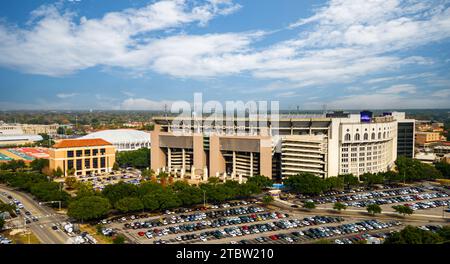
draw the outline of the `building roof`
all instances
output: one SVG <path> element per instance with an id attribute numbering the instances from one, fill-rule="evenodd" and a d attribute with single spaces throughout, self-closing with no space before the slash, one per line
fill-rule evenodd
<path id="1" fill-rule="evenodd" d="M 105 130 L 92 133 L 85 136 L 81 137 L 81 139 L 85 139 L 100 138 L 104 140 L 113 144 L 126 143 L 135 143 L 150 142 L 150 133 L 142 131 L 130 129 L 116 129 L 112 130 Z"/>
<path id="2" fill-rule="evenodd" d="M 82 147 L 99 146 L 103 146 L 112 145 L 111 143 L 99 138 L 94 138 L 96 139 L 68 139 L 62 140 L 54 145 L 53 144 L 53 148 L 67 148 Z"/>

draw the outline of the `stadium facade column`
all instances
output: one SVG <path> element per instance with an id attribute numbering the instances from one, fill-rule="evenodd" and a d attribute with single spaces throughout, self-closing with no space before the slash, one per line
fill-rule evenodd
<path id="1" fill-rule="evenodd" d="M 157 124 L 155 124 L 154 129 L 151 133 L 151 158 L 150 162 L 151 164 L 151 168 L 155 171 L 159 171 L 166 166 L 166 157 L 164 153 L 160 147 L 160 140 L 161 126 Z"/>
<path id="2" fill-rule="evenodd" d="M 209 171 L 210 177 L 216 177 L 216 175 L 221 174 L 225 172 L 225 160 L 222 154 L 220 144 L 220 138 L 218 135 L 212 134 L 210 137 L 210 173 Z"/>
<path id="3" fill-rule="evenodd" d="M 204 169 L 206 165 L 206 157 L 204 149 L 203 140 L 203 135 L 200 133 L 194 133 L 193 138 L 193 166 L 196 168 L 197 172 L 191 172 L 197 175 L 202 176 L 204 173 Z"/>

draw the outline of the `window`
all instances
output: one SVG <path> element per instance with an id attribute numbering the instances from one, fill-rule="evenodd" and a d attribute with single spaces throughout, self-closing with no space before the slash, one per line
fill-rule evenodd
<path id="1" fill-rule="evenodd" d="M 369 138 L 368 133 L 364 133 L 364 140 L 368 140 Z"/>
<path id="2" fill-rule="evenodd" d="M 83 156 L 82 155 L 82 150 L 77 150 L 76 152 L 76 156 L 79 157 Z"/>
<path id="3" fill-rule="evenodd" d="M 358 133 L 356 133 L 354 139 L 356 140 L 354 141 L 359 141 L 360 139 L 360 134 Z"/>
<path id="4" fill-rule="evenodd" d="M 93 166 L 91 167 L 95 168 L 98 168 L 98 158 L 94 158 L 93 161 Z"/>
<path id="5" fill-rule="evenodd" d="M 106 167 L 106 162 L 105 157 L 101 157 L 100 163 L 100 167 L 102 168 Z"/>
<path id="6" fill-rule="evenodd" d="M 86 169 L 90 169 L 90 162 L 91 164 L 90 159 L 85 159 L 85 167 Z"/>
<path id="7" fill-rule="evenodd" d="M 69 170 L 72 169 L 73 169 L 74 165 L 73 160 L 68 160 L 68 165 L 67 165 Z M 73 155 L 73 152 L 72 153 Z"/>
<path id="8" fill-rule="evenodd" d="M 381 135 L 382 135 L 380 131 L 378 134 L 378 139 L 381 139 Z"/>
<path id="9" fill-rule="evenodd" d="M 91 150 L 87 149 L 89 150 L 85 150 L 85 156 L 90 156 L 91 154 Z"/>
<path id="10" fill-rule="evenodd" d="M 386 137 L 386 132 L 383 132 L 383 139 L 387 138 Z"/>
<path id="11" fill-rule="evenodd" d="M 345 141 L 350 141 L 351 139 L 351 137 L 349 133 L 348 132 L 345 136 Z"/>
<path id="12" fill-rule="evenodd" d="M 371 135 L 371 139 L 373 140 L 377 139 L 375 137 L 375 133 L 372 133 Z"/>
<path id="13" fill-rule="evenodd" d="M 67 151 L 67 157 L 71 158 L 74 157 L 74 151 Z"/>
<path id="14" fill-rule="evenodd" d="M 82 170 L 82 160 L 81 159 L 77 159 L 76 162 L 76 170 Z"/>
<path id="15" fill-rule="evenodd" d="M 92 154 L 93 152 L 93 156 L 96 156 L 98 153 L 98 149 L 93 149 Z"/>
<path id="16" fill-rule="evenodd" d="M 103 149 L 100 149 L 101 155 L 104 155 L 106 151 L 105 148 L 101 148 Z"/>

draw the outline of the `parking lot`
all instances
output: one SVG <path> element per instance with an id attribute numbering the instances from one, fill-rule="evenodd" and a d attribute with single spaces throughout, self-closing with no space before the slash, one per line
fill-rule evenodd
<path id="1" fill-rule="evenodd" d="M 122 169 L 122 170 L 114 172 L 109 173 L 89 175 L 83 176 L 77 176 L 77 180 L 81 182 L 88 182 L 92 183 L 93 189 L 101 191 L 106 186 L 111 184 L 115 184 L 121 181 L 137 185 L 139 185 L 141 181 L 141 172 L 136 169 Z"/>
<path id="2" fill-rule="evenodd" d="M 403 224 L 398 221 L 359 220 L 346 217 L 321 215 L 304 215 L 300 212 L 287 212 L 283 210 L 272 210 L 252 201 L 242 201 L 210 206 L 207 210 L 180 209 L 175 212 L 166 212 L 166 214 L 153 216 L 147 215 L 136 215 L 100 221 L 104 228 L 104 235 L 111 235 L 122 232 L 132 243 L 147 244 L 158 244 L 175 243 L 179 244 L 190 243 L 281 243 L 312 243 L 318 239 L 325 238 L 329 239 L 334 238 L 360 235 L 370 232 L 375 232 L 380 234 L 384 231 L 400 229 Z"/>
<path id="3" fill-rule="evenodd" d="M 339 202 L 351 209 L 360 209 L 364 210 L 369 204 L 377 204 L 386 212 L 395 212 L 392 208 L 393 205 L 404 205 L 408 206 L 414 210 L 427 210 L 425 213 L 435 215 L 441 215 L 446 212 L 449 212 L 450 199 L 448 193 L 437 187 L 405 187 L 401 188 L 393 188 L 369 191 L 364 191 L 344 194 L 340 193 L 333 196 L 318 197 L 312 198 L 295 199 L 292 201 L 300 206 L 305 201 L 311 201 L 317 204 L 322 208 L 332 209 L 335 202 Z"/>

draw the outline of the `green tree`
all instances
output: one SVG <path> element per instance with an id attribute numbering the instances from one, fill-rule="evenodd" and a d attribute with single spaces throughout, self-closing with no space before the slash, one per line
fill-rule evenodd
<path id="1" fill-rule="evenodd" d="M 97 219 L 106 216 L 109 211 L 111 207 L 110 203 L 109 203 L 108 199 L 98 196 L 88 196 L 71 202 L 68 207 L 68 213 L 67 211 L 68 216 L 73 218 L 77 220 L 83 220 L 81 221 L 88 220 Z"/>
<path id="2" fill-rule="evenodd" d="M 274 198 L 270 195 L 265 195 L 263 198 L 263 202 L 266 206 L 267 205 L 274 201 Z"/>
<path id="3" fill-rule="evenodd" d="M 336 202 L 335 204 L 334 202 L 333 209 L 334 209 L 339 211 L 347 209 L 347 206 L 342 203 L 338 202 Z"/>
<path id="4" fill-rule="evenodd" d="M 130 212 L 139 211 L 144 209 L 144 206 L 142 202 L 139 198 L 133 197 L 127 197 L 119 200 L 115 203 L 115 208 L 124 213 Z"/>
<path id="5" fill-rule="evenodd" d="M 66 186 L 70 189 L 74 189 L 77 185 L 77 181 L 76 177 L 66 177 L 64 182 Z"/>
<path id="6" fill-rule="evenodd" d="M 307 201 L 303 203 L 303 208 L 308 209 L 315 209 L 316 207 L 315 203 L 311 201 Z"/>
<path id="7" fill-rule="evenodd" d="M 372 186 L 375 184 L 383 184 L 384 182 L 384 180 L 383 173 L 365 173 L 360 176 L 360 180 L 364 182 L 368 187 Z"/>
<path id="8" fill-rule="evenodd" d="M 156 173 L 151 169 L 144 169 L 143 171 L 142 169 L 142 174 L 141 174 L 143 178 L 148 180 L 152 178 L 151 177 Z"/>
<path id="9" fill-rule="evenodd" d="M 63 176 L 63 172 L 61 168 L 59 167 L 51 174 L 55 177 L 58 178 Z"/>
<path id="10" fill-rule="evenodd" d="M 57 132 L 58 135 L 64 135 L 65 131 L 64 127 L 58 127 Z"/>
<path id="11" fill-rule="evenodd" d="M 413 214 L 413 209 L 408 206 L 402 205 L 396 205 L 391 207 L 398 213 L 404 215 L 402 216 L 409 215 Z"/>
<path id="12" fill-rule="evenodd" d="M 104 188 L 102 192 L 103 196 L 107 198 L 113 205 L 117 203 L 120 199 L 127 197 L 134 197 L 138 195 L 138 187 L 132 184 L 121 182 L 118 183 L 113 185 L 109 185 Z"/>
<path id="13" fill-rule="evenodd" d="M 284 182 L 286 186 L 290 188 L 294 191 L 298 193 L 313 195 L 317 195 L 324 191 L 327 187 L 323 180 L 321 178 L 310 173 L 300 173 L 300 174 L 288 177 Z"/>
<path id="14" fill-rule="evenodd" d="M 338 177 L 329 177 L 325 179 L 325 184 L 327 189 L 330 190 L 339 190 L 344 188 L 344 183 L 342 179 Z"/>
<path id="15" fill-rule="evenodd" d="M 440 171 L 443 177 L 447 179 L 450 179 L 450 164 L 446 162 L 442 161 L 439 162 L 435 164 L 435 168 Z"/>
<path id="16" fill-rule="evenodd" d="M 167 191 L 161 193 L 157 195 L 157 199 L 159 202 L 159 207 L 162 211 L 163 210 L 174 208 L 179 206 L 182 204 L 175 192 L 167 190 Z"/>
<path id="17" fill-rule="evenodd" d="M 352 174 L 341 174 L 343 175 L 338 175 L 338 178 L 340 178 L 344 181 L 343 182 L 347 189 L 348 189 L 354 186 L 357 186 L 359 183 L 358 177 L 357 177 Z"/>
<path id="18" fill-rule="evenodd" d="M 33 171 L 42 172 L 43 169 L 49 166 L 49 160 L 47 159 L 34 159 L 30 164 L 30 166 Z"/>
<path id="19" fill-rule="evenodd" d="M 404 229 L 399 232 L 395 232 L 388 236 L 384 242 L 384 244 L 432 244 L 441 243 L 443 240 L 438 234 L 428 231 L 423 230 L 419 228 L 407 225 Z"/>
<path id="20" fill-rule="evenodd" d="M 258 187 L 263 188 L 267 188 L 272 186 L 273 182 L 271 179 L 265 176 L 260 175 L 256 175 L 254 176 L 249 178 L 247 182 L 248 183 L 253 183 L 257 185 Z"/>
<path id="21" fill-rule="evenodd" d="M 382 211 L 381 207 L 377 204 L 369 204 L 366 208 L 366 209 L 368 213 L 373 215 L 378 214 L 380 214 Z"/>
<path id="22" fill-rule="evenodd" d="M 152 211 L 159 209 L 159 204 L 158 197 L 154 194 L 146 194 L 146 195 L 142 197 L 143 204 L 145 209 Z"/>
<path id="23" fill-rule="evenodd" d="M 120 168 L 117 162 L 114 162 L 113 166 L 112 170 L 113 168 L 113 171 L 118 171 Z"/>
<path id="24" fill-rule="evenodd" d="M 143 148 L 133 151 L 117 152 L 116 157 L 116 159 L 120 167 L 132 167 L 140 169 L 143 169 L 149 167 L 150 163 L 150 149 L 146 148 Z"/>
<path id="25" fill-rule="evenodd" d="M 209 177 L 208 179 L 208 183 L 209 183 L 214 185 L 219 183 L 220 181 L 221 180 L 217 177 Z"/>

